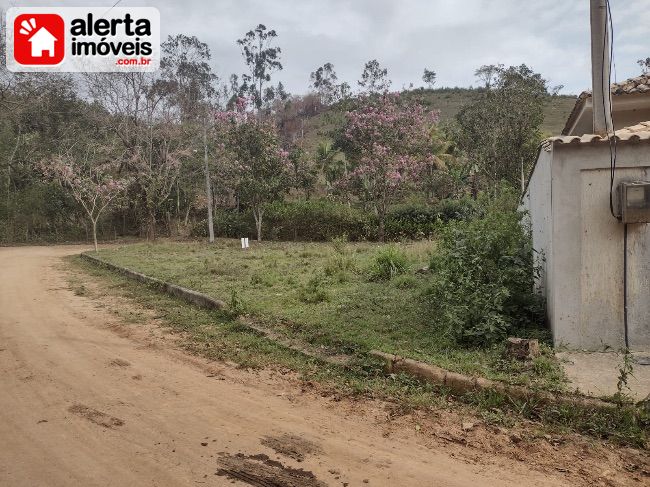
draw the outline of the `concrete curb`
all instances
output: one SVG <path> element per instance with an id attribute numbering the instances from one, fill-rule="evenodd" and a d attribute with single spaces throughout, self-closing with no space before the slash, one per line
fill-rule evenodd
<path id="1" fill-rule="evenodd" d="M 166 293 L 206 309 L 222 309 L 226 307 L 224 302 L 201 293 L 142 274 L 133 270 L 110 263 L 84 252 L 80 254 L 82 258 L 120 273 L 131 279 L 139 281 L 157 288 Z"/>
<path id="2" fill-rule="evenodd" d="M 579 407 L 585 409 L 604 409 L 611 410 L 617 406 L 612 403 L 606 402 L 595 398 L 577 397 L 541 391 L 537 391 L 521 386 L 510 385 L 497 381 L 481 378 L 472 377 L 448 371 L 442 368 L 395 355 L 373 350 L 370 355 L 385 362 L 387 373 L 405 373 L 424 381 L 446 387 L 456 394 L 462 394 L 475 391 L 490 390 L 524 401 L 533 401 L 539 404 L 554 404 L 572 407 Z"/>

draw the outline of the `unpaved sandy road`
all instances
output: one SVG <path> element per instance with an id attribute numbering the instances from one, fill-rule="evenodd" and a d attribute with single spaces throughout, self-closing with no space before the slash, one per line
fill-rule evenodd
<path id="1" fill-rule="evenodd" d="M 0 248 L 0 486 L 160 486 L 243 485 L 287 487 L 336 486 L 502 486 L 569 485 L 560 472 L 556 475 L 532 470 L 523 462 L 493 462 L 474 464 L 452 456 L 449 450 L 427 448 L 411 434 L 386 439 L 372 416 L 361 415 L 350 406 L 317 397 L 293 398 L 291 390 L 281 390 L 282 382 L 260 374 L 258 381 L 250 374 L 223 364 L 212 365 L 213 374 L 196 359 L 179 357 L 179 352 L 147 344 L 115 332 L 116 316 L 97 307 L 89 298 L 74 295 L 68 288 L 60 267 L 60 257 L 82 251 L 82 247 Z"/>

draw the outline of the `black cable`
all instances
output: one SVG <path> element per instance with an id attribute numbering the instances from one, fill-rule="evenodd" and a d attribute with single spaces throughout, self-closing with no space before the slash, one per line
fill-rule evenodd
<path id="1" fill-rule="evenodd" d="M 623 226 L 623 336 L 625 340 L 625 348 L 628 349 L 630 348 L 630 341 L 628 337 L 627 310 L 627 222 Z"/>
<path id="2" fill-rule="evenodd" d="M 616 171 L 617 153 L 617 140 L 614 123 L 612 109 L 613 104 L 612 101 L 611 86 L 609 90 L 610 112 L 610 116 L 613 138 L 607 132 L 610 152 L 610 211 L 612 215 L 620 221 L 623 215 L 616 215 L 613 206 L 613 189 Z M 624 339 L 625 348 L 629 350 L 628 299 L 628 224 L 624 223 L 623 275 Z M 609 77 L 609 81 L 611 84 L 611 75 L 614 56 L 614 31 L 612 18 L 610 1 L 606 0 L 607 16 L 606 22 L 609 24 L 610 42 Z M 606 25 L 605 42 L 607 38 L 607 27 Z M 604 93 L 603 95 L 603 106 L 604 104 Z M 603 49 L 603 57 L 605 50 Z"/>
<path id="3" fill-rule="evenodd" d="M 605 93 L 603 90 L 603 114 L 605 118 L 607 137 L 609 145 L 610 157 L 610 191 L 609 198 L 610 212 L 613 217 L 619 220 L 622 218 L 614 212 L 614 185 L 616 169 L 617 155 L 617 140 L 613 118 L 611 86 L 611 76 L 614 54 L 614 31 L 612 18 L 610 1 L 606 0 L 606 22 L 603 43 L 603 52 L 601 84 L 604 84 L 604 79 L 605 55 L 608 36 L 610 41 L 610 49 L 608 77 L 608 82 L 607 86 L 609 103 L 609 118 L 611 125 L 611 130 L 613 137 L 610 137 L 610 131 L 607 125 L 607 113 L 605 109 Z"/>

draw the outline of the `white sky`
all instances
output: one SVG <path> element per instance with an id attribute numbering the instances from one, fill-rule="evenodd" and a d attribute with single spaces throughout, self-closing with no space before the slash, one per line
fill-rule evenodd
<path id="1" fill-rule="evenodd" d="M 284 70 L 274 76 L 274 81 L 282 81 L 291 93 L 307 92 L 310 72 L 327 61 L 333 63 L 341 81 L 348 81 L 354 88 L 366 61 L 374 58 L 387 67 L 395 89 L 413 83 L 419 87 L 424 66 L 439 73 L 437 86 L 469 86 L 476 83 L 473 73 L 481 64 L 500 63 L 511 65 L 525 63 L 548 79 L 552 85 L 565 84 L 563 92 L 576 94 L 590 86 L 589 0 L 179 0 L 121 0 L 120 6 L 155 6 L 160 10 L 162 35 L 180 33 L 196 36 L 211 47 L 215 71 L 224 78 L 245 71 L 235 40 L 260 22 L 278 32 Z M 635 60 L 650 56 L 650 0 L 611 0 L 614 20 L 616 76 L 619 81 L 641 73 Z M 111 6 L 116 0 L 92 1 L 75 0 L 39 1 L 0 0 L 0 9 L 15 6 Z"/>

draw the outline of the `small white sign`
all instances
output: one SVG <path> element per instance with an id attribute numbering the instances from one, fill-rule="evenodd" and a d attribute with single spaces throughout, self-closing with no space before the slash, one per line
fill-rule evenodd
<path id="1" fill-rule="evenodd" d="M 15 7 L 8 10 L 6 16 L 6 63 L 8 70 L 16 72 L 127 72 L 131 71 L 150 72 L 158 70 L 160 62 L 160 15 L 158 9 L 151 7 Z"/>

